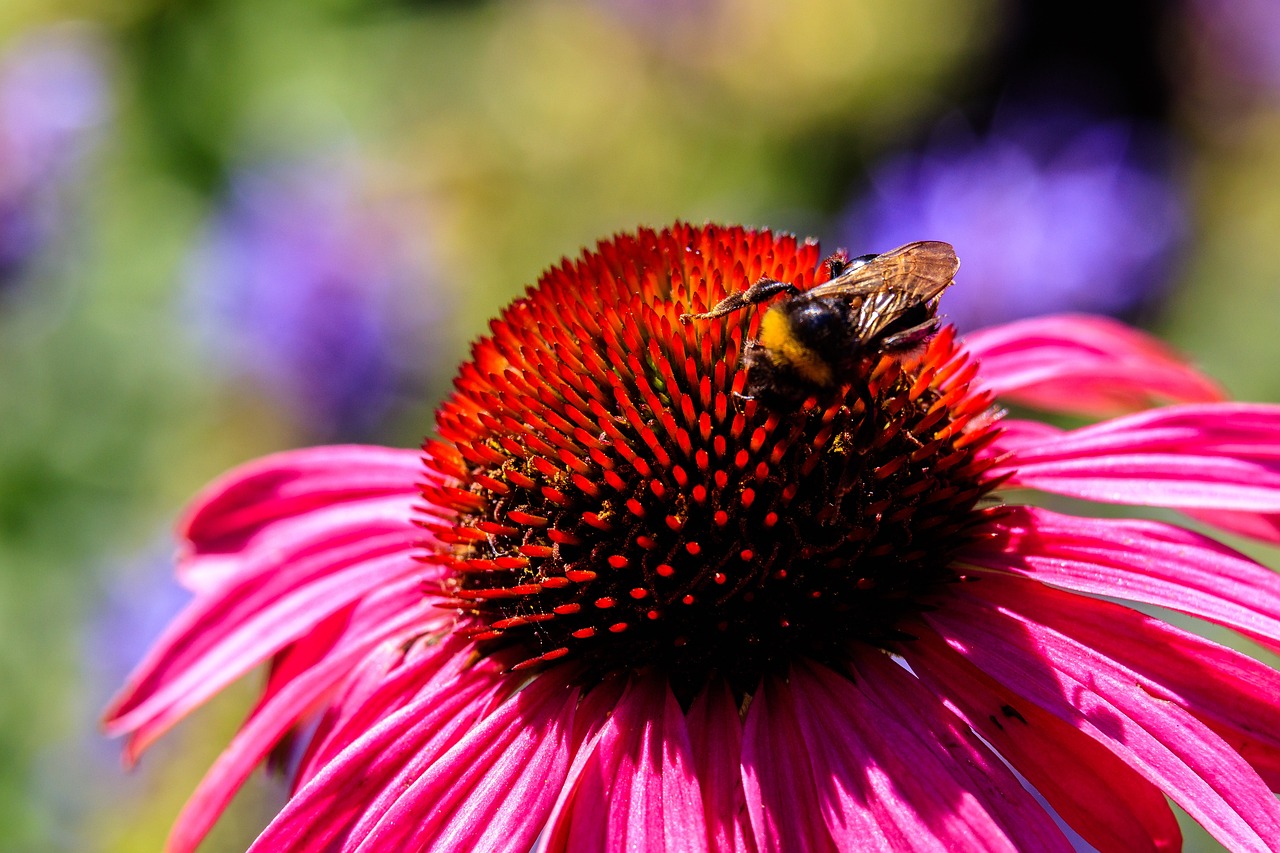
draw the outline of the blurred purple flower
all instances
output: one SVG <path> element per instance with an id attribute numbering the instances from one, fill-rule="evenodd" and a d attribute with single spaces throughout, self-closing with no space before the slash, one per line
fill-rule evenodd
<path id="1" fill-rule="evenodd" d="M 189 293 L 216 357 L 234 372 L 251 375 L 291 407 L 315 438 L 327 440 L 368 438 L 400 396 L 418 391 L 432 361 L 422 344 L 432 339 L 425 329 L 434 313 L 427 310 L 428 283 L 423 281 L 424 264 L 414 254 L 404 218 L 394 210 L 361 200 L 351 171 L 316 163 L 242 171 L 193 252 L 188 272 Z"/>
<path id="2" fill-rule="evenodd" d="M 95 706 L 101 704 L 121 678 L 126 677 L 171 621 L 192 598 L 192 592 L 180 585 L 172 570 L 177 545 L 170 535 L 165 535 L 130 558 L 112 562 L 106 566 L 83 630 L 87 654 L 82 656 Z"/>
<path id="3" fill-rule="evenodd" d="M 65 214 L 61 203 L 66 190 L 79 178 L 84 155 L 108 114 L 108 97 L 101 46 L 89 31 L 74 25 L 63 25 L 24 34 L 0 59 L 0 286 L 21 277 L 56 233 Z"/>
<path id="4" fill-rule="evenodd" d="M 1265 88 L 1280 95 L 1280 3 L 1275 0 L 1192 0 L 1188 5 L 1190 33 L 1208 49 L 1213 61 L 1238 81 Z"/>
<path id="5" fill-rule="evenodd" d="M 882 251 L 913 240 L 938 239 L 954 243 L 962 264 L 957 283 L 942 300 L 942 311 L 963 330 L 1049 313 L 1071 310 L 1130 317 L 1161 291 L 1187 227 L 1182 202 L 1158 146 L 1127 122 L 1090 123 L 1066 116 L 1000 125 L 984 138 L 953 135 L 919 153 L 900 155 L 872 171 L 870 192 L 853 206 L 843 223 L 842 240 L 855 253 Z"/>

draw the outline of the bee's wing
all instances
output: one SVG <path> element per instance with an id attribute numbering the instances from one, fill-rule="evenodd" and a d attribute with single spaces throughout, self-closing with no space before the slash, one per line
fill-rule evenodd
<path id="1" fill-rule="evenodd" d="M 951 284 L 960 263 L 951 244 L 938 241 L 921 241 L 908 244 L 878 256 L 834 279 L 804 292 L 805 297 L 817 298 L 824 297 L 864 298 L 873 293 L 881 293 L 893 303 L 901 305 L 916 304 L 933 300 Z"/>

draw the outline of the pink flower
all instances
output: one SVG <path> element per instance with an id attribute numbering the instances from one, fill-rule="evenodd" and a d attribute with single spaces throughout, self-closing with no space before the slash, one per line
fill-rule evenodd
<path id="1" fill-rule="evenodd" d="M 745 382 L 738 353 L 758 332 L 762 309 L 683 326 L 676 321 L 767 275 L 807 288 L 830 273 L 815 244 L 745 229 L 681 226 L 620 236 L 553 270 L 502 314 L 461 371 L 423 453 L 372 447 L 323 447 L 274 455 L 234 471 L 199 496 L 183 524 L 179 573 L 196 597 L 135 673 L 107 716 L 131 760 L 191 709 L 262 663 L 270 663 L 259 702 L 200 786 L 173 830 L 171 850 L 194 849 L 246 776 L 274 752 L 295 748 L 292 796 L 254 850 L 659 850 L 1072 849 L 1047 808 L 1099 851 L 1175 849 L 1181 841 L 1166 795 L 1233 850 L 1273 850 L 1280 824 L 1280 675 L 1246 656 L 1113 599 L 1182 611 L 1280 650 L 1280 580 L 1267 568 L 1207 537 L 1165 522 L 1074 516 L 1000 500 L 1007 489 L 1034 489 L 1107 503 L 1171 507 L 1231 531 L 1280 542 L 1280 407 L 1222 402 L 1217 388 L 1146 336 L 1104 319 L 1055 316 L 992 329 L 958 343 L 947 327 L 912 356 L 885 356 L 846 385 L 787 414 L 733 397 Z M 1109 420 L 1070 431 L 996 415 L 991 399 Z"/>

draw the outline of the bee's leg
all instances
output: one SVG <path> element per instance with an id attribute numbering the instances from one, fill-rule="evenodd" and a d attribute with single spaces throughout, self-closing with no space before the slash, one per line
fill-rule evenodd
<path id="1" fill-rule="evenodd" d="M 757 341 L 749 340 L 745 344 L 740 361 L 741 367 L 747 371 L 748 380 L 746 385 L 742 391 L 733 391 L 732 395 L 736 402 L 741 405 L 757 399 L 755 376 L 756 372 L 769 370 L 769 366 L 766 361 L 762 365 L 761 351 L 763 349 Z"/>
<path id="2" fill-rule="evenodd" d="M 881 349 L 893 351 L 909 350 L 919 345 L 936 332 L 938 327 L 938 321 L 936 317 L 931 317 L 926 321 L 883 338 L 880 342 Z"/>
<path id="3" fill-rule="evenodd" d="M 680 321 L 686 324 L 694 320 L 703 320 L 715 318 L 763 301 L 779 293 L 786 293 L 793 296 L 799 293 L 799 289 L 792 284 L 763 277 L 746 290 L 731 294 L 707 312 L 697 314 L 685 313 L 680 316 Z"/>
<path id="4" fill-rule="evenodd" d="M 868 384 L 864 379 L 859 378 L 853 382 L 853 388 L 863 405 L 863 415 L 854 439 L 854 447 L 863 447 L 869 445 L 873 439 L 876 426 L 876 418 L 874 417 L 875 403 Z"/>

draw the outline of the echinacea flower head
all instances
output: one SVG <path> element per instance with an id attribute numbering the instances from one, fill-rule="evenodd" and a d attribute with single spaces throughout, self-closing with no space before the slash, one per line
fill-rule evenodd
<path id="1" fill-rule="evenodd" d="M 188 712 L 256 665 L 270 663 L 260 700 L 177 821 L 170 849 L 193 850 L 249 773 L 271 755 L 293 750 L 292 795 L 254 850 L 1072 850 L 1060 823 L 1101 851 L 1177 849 L 1181 838 L 1166 795 L 1234 850 L 1272 850 L 1280 830 L 1280 673 L 1115 599 L 1179 610 L 1280 648 L 1280 584 L 1270 570 L 1203 535 L 1166 522 L 1072 516 L 1009 503 L 1008 488 L 1037 489 L 1101 502 L 1175 507 L 1208 524 L 1280 542 L 1280 407 L 1224 403 L 1216 387 L 1148 337 L 1109 320 L 1064 315 L 990 329 L 961 341 L 945 326 L 917 350 L 874 357 L 839 384 L 785 413 L 739 395 L 748 385 L 739 354 L 758 335 L 764 306 L 688 324 L 678 321 L 767 276 L 807 290 L 831 275 L 816 244 L 759 230 L 683 225 L 619 236 L 555 268 L 500 314 L 463 367 L 422 452 L 354 445 L 287 452 L 234 470 L 199 497 L 183 522 L 179 574 L 196 596 L 135 672 L 107 716 L 131 759 Z M 1073 430 L 999 416 L 999 399 L 1104 420 Z"/>

